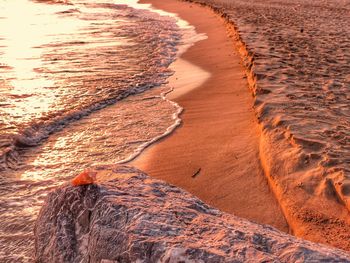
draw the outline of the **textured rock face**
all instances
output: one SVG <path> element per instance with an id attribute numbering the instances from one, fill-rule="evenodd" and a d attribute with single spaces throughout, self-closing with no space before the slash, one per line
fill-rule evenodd
<path id="1" fill-rule="evenodd" d="M 97 184 L 74 187 L 69 185 L 60 188 L 50 194 L 40 213 L 35 227 L 36 249 L 36 262 L 43 262 L 232 262 L 350 262 L 350 255 L 343 251 L 294 238 L 270 227 L 256 224 L 219 211 L 208 206 L 192 195 L 178 188 L 161 181 L 151 178 L 139 171 L 127 166 L 103 166 L 94 168 L 97 172 Z"/>

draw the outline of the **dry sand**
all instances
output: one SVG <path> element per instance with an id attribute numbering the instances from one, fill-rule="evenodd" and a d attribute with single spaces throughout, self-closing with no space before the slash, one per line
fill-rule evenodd
<path id="1" fill-rule="evenodd" d="M 186 189 L 208 203 L 224 211 L 262 223 L 270 224 L 281 230 L 288 232 L 288 227 L 279 206 L 270 190 L 259 161 L 259 143 L 260 129 L 252 109 L 253 99 L 249 91 L 238 53 L 234 49 L 233 41 L 227 35 L 223 20 L 209 9 L 188 3 L 175 1 L 154 0 L 141 2 L 151 2 L 155 8 L 178 14 L 183 19 L 195 26 L 197 32 L 207 34 L 208 39 L 198 42 L 184 53 L 174 65 L 176 73 L 171 77 L 169 85 L 175 87 L 175 92 L 168 97 L 177 102 L 184 108 L 184 112 L 181 116 L 183 123 L 174 133 L 147 149 L 138 159 L 134 160 L 132 164 L 151 175 Z M 192 74 L 191 65 L 202 69 L 202 73 Z M 202 80 L 209 72 L 211 76 L 202 84 Z"/>

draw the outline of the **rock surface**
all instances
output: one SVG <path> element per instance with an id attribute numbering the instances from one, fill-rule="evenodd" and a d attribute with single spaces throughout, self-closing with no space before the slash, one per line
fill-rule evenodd
<path id="1" fill-rule="evenodd" d="M 229 262 L 350 262 L 350 254 L 340 250 L 298 239 L 265 225 L 260 225 L 219 211 L 208 206 L 192 195 L 176 187 L 156 179 L 151 178 L 134 168 L 125 166 L 100 166 L 93 169 L 97 171 L 97 184 L 74 187 L 70 185 L 63 186 L 50 194 L 42 208 L 35 227 L 36 262 L 43 262 Z"/>

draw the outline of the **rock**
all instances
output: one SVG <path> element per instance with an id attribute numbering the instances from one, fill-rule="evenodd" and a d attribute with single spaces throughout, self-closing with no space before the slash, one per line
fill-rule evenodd
<path id="1" fill-rule="evenodd" d="M 50 193 L 38 217 L 35 228 L 35 262 L 103 262 L 107 263 L 128 262 L 272 262 L 350 262 L 350 254 L 344 251 L 299 239 L 281 232 L 269 226 L 257 224 L 217 210 L 208 206 L 198 199 L 185 191 L 159 180 L 151 178 L 134 168 L 126 166 L 100 166 L 93 169 L 97 172 L 95 184 L 77 186 L 65 185 Z"/>

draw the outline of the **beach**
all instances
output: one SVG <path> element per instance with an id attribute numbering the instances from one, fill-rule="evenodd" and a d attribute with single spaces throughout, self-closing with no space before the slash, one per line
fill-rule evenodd
<path id="1" fill-rule="evenodd" d="M 260 130 L 252 108 L 253 99 L 249 90 L 241 61 L 232 39 L 228 37 L 223 20 L 209 9 L 190 3 L 175 1 L 149 1 L 155 8 L 178 14 L 183 19 L 195 26 L 197 33 L 206 33 L 207 39 L 198 42 L 184 53 L 173 65 L 175 73 L 169 80 L 169 86 L 174 87 L 174 92 L 169 94 L 167 98 L 178 103 L 184 110 L 181 116 L 182 124 L 169 136 L 148 148 L 135 160 L 131 164 L 155 177 L 176 185 L 191 192 L 207 203 L 224 211 L 261 223 L 272 225 L 288 233 L 288 227 L 279 206 L 270 190 L 259 161 L 259 142 Z M 187 67 L 191 64 L 207 73 L 194 74 Z M 207 77 L 210 74 L 205 82 L 201 83 L 203 76 Z"/>
<path id="2" fill-rule="evenodd" d="M 322 1 L 302 0 L 137 0 L 71 1 L 3 0 L 0 9 L 0 82 L 0 211 L 2 218 L 0 229 L 0 258 L 5 262 L 72 262 L 79 258 L 99 262 L 105 260 L 134 262 L 162 260 L 172 262 L 200 259 L 206 262 L 227 262 L 226 258 L 252 260 L 259 254 L 261 259 L 295 262 L 299 260 L 318 259 L 330 262 L 346 262 L 350 248 L 350 16 L 350 4 L 343 0 Z"/>

